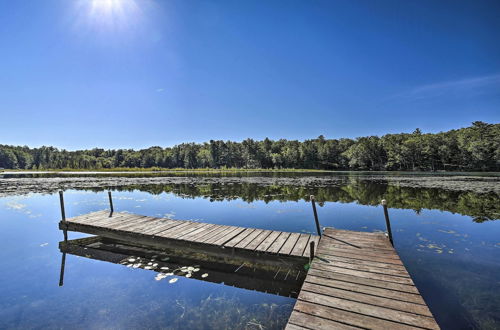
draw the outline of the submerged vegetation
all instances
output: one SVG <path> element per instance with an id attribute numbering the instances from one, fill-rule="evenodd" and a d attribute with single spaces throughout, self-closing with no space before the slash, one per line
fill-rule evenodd
<path id="1" fill-rule="evenodd" d="M 168 169 L 301 169 L 324 170 L 421 170 L 500 171 L 500 124 L 490 124 L 477 121 L 470 127 L 433 134 L 423 134 L 418 128 L 412 133 L 388 134 L 381 137 L 376 136 L 362 137 L 355 139 L 327 139 L 323 136 L 302 142 L 282 139 L 274 141 L 267 138 L 261 141 L 247 139 L 241 142 L 214 140 L 202 144 L 192 143 L 185 143 L 168 148 L 154 147 L 137 151 L 129 149 L 107 150 L 96 148 L 89 150 L 68 151 L 50 147 L 35 148 L 0 145 L 0 169 L 24 169 L 35 170 L 58 169 L 80 169 L 91 170 L 114 169 L 149 169 L 153 170 Z"/>

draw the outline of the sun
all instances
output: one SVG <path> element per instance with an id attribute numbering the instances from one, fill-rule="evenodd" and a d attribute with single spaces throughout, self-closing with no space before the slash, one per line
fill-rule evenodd
<path id="1" fill-rule="evenodd" d="M 94 14 L 109 14 L 114 12 L 118 12 L 122 11 L 124 6 L 126 2 L 130 2 L 131 1 L 123 0 L 92 0 L 91 3 L 91 12 Z"/>
<path id="2" fill-rule="evenodd" d="M 137 0 L 79 0 L 77 7 L 78 14 L 87 25 L 99 30 L 121 30 L 137 23 L 141 14 L 141 11 L 137 3 Z"/>

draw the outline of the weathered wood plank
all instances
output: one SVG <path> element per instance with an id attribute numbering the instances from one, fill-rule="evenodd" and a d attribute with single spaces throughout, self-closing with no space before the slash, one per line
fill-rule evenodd
<path id="1" fill-rule="evenodd" d="M 234 247 L 254 231 L 256 230 L 252 228 L 246 228 L 246 229 L 224 245 L 224 246 L 229 247 Z"/>
<path id="2" fill-rule="evenodd" d="M 292 251 L 300 236 L 300 234 L 298 233 L 291 233 L 288 238 L 281 248 L 278 252 L 279 254 L 286 255 L 290 255 Z"/>
<path id="3" fill-rule="evenodd" d="M 291 234 L 290 233 L 282 232 L 280 234 L 272 244 L 267 250 L 268 253 L 278 253 L 278 252 L 282 247 L 288 238 Z"/>
<path id="4" fill-rule="evenodd" d="M 211 228 L 207 228 L 206 230 L 199 233 L 193 235 L 190 239 L 190 241 L 200 243 L 208 237 L 214 233 L 222 229 L 220 225 L 218 225 L 214 224 Z"/>
<path id="5" fill-rule="evenodd" d="M 425 303 L 421 296 L 415 293 L 410 293 L 388 289 L 389 288 L 381 288 L 368 285 L 344 281 L 337 279 L 326 278 L 314 275 L 311 271 L 308 275 L 305 280 L 306 283 L 311 283 L 321 285 L 327 287 L 337 288 L 350 291 L 355 292 L 363 293 L 375 296 L 383 297 L 391 299 L 409 302 L 416 304 L 425 305 Z"/>
<path id="6" fill-rule="evenodd" d="M 355 327 L 320 317 L 316 317 L 313 315 L 308 314 L 299 311 L 292 313 L 289 319 L 289 323 L 310 329 L 314 329 L 323 330 L 321 329 L 329 330 L 334 329 L 347 330 L 360 329 L 357 327 Z"/>
<path id="7" fill-rule="evenodd" d="M 303 256 L 304 251 L 307 246 L 310 239 L 311 235 L 307 234 L 301 234 L 301 235 L 291 253 L 291 255 L 298 256 Z"/>
<path id="8" fill-rule="evenodd" d="M 236 229 L 230 232 L 226 233 L 226 235 L 222 236 L 218 239 L 212 242 L 214 243 L 211 244 L 218 245 L 223 245 L 239 234 L 245 230 L 245 228 L 241 227 L 236 227 Z"/>
<path id="9" fill-rule="evenodd" d="M 414 326 L 421 327 L 428 329 L 439 329 L 439 328 L 433 318 L 414 314 L 395 310 L 383 307 L 366 304 L 339 298 L 315 294 L 307 291 L 302 290 L 299 295 L 299 300 L 306 301 L 312 303 L 340 309 L 358 313 L 363 315 L 367 315 L 387 320 L 394 321 Z"/>
<path id="10" fill-rule="evenodd" d="M 247 245 L 251 243 L 257 236 L 261 235 L 264 231 L 265 230 L 257 229 L 254 231 L 241 241 L 233 247 L 243 249 L 247 247 Z"/>
<path id="11" fill-rule="evenodd" d="M 395 269 L 387 267 L 386 268 L 380 267 L 359 263 L 349 263 L 345 262 L 318 256 L 315 260 L 317 263 L 332 267 L 337 267 L 350 269 L 369 272 L 396 276 L 405 277 L 410 277 L 405 269 Z"/>
<path id="12" fill-rule="evenodd" d="M 93 223 L 88 223 L 85 225 L 89 225 L 95 227 L 107 228 L 114 229 L 119 226 L 122 226 L 128 224 L 134 223 L 137 219 L 141 219 L 145 217 L 134 215 L 120 215 L 122 216 L 118 216 L 110 218 L 94 219 Z"/>
<path id="13" fill-rule="evenodd" d="M 271 234 L 272 231 L 268 230 L 264 230 L 260 232 L 259 235 L 254 238 L 245 248 L 247 250 L 255 250 L 255 249 L 267 236 Z"/>
<path id="14" fill-rule="evenodd" d="M 376 306 L 384 307 L 396 310 L 417 314 L 432 317 L 432 315 L 426 305 L 417 304 L 390 299 L 389 298 L 372 296 L 367 294 L 350 291 L 312 283 L 306 282 L 303 285 L 301 290 L 328 296 L 364 303 Z"/>
<path id="15" fill-rule="evenodd" d="M 266 239 L 263 240 L 255 250 L 265 252 L 272 244 L 280 234 L 280 232 L 278 231 L 272 231 L 272 233 L 267 236 Z"/>
<path id="16" fill-rule="evenodd" d="M 91 222 L 93 218 L 101 218 L 107 216 L 109 219 L 109 212 L 105 211 L 96 211 L 98 212 L 93 212 L 86 214 L 70 218 L 68 218 L 65 220 L 69 222 L 86 223 Z"/>
<path id="17" fill-rule="evenodd" d="M 70 221 L 72 222 L 84 224 L 89 225 L 98 226 L 102 223 L 108 225 L 117 221 L 120 220 L 130 219 L 131 218 L 136 217 L 136 215 L 128 214 L 127 213 L 123 214 L 118 214 L 114 215 L 111 217 L 109 217 L 109 213 L 105 214 L 95 214 L 95 215 L 88 218 L 82 218 L 77 221 Z"/>
<path id="18" fill-rule="evenodd" d="M 308 273 L 314 275 L 329 279 L 333 279 L 340 280 L 352 283 L 366 285 L 375 287 L 380 288 L 385 288 L 397 291 L 419 294 L 419 293 L 415 286 L 411 285 L 402 284 L 389 282 L 380 280 L 357 276 L 350 274 L 345 274 L 341 272 L 331 271 L 325 271 L 314 268 L 311 268 Z"/>
<path id="19" fill-rule="evenodd" d="M 218 225 L 212 224 L 204 224 L 204 225 L 194 231 L 183 235 L 177 238 L 181 240 L 185 240 L 194 241 L 190 238 L 194 237 L 199 234 L 205 232 L 214 227 Z"/>
<path id="20" fill-rule="evenodd" d="M 167 230 L 156 233 L 155 236 L 164 237 L 169 238 L 171 234 L 172 235 L 182 230 L 182 228 L 190 226 L 194 223 L 190 221 L 187 221 L 182 224 L 178 226 L 176 226 L 172 228 L 167 229 Z"/>
<path id="21" fill-rule="evenodd" d="M 181 220 L 173 220 L 161 218 L 160 217 L 157 221 L 158 224 L 146 229 L 142 231 L 143 234 L 150 235 L 154 235 L 157 233 L 161 232 L 179 225 L 183 223 L 185 223 Z"/>
<path id="22" fill-rule="evenodd" d="M 384 274 L 368 272 L 367 271 L 351 269 L 343 268 L 336 266 L 329 266 L 324 264 L 316 263 L 314 266 L 315 269 L 322 270 L 328 272 L 336 272 L 354 276 L 362 277 L 372 279 L 380 280 L 392 283 L 396 283 L 408 285 L 414 285 L 412 280 L 408 277 L 403 277 Z"/>
<path id="23" fill-rule="evenodd" d="M 385 329 L 404 330 L 415 329 L 415 327 L 407 325 L 370 316 L 358 314 L 353 312 L 315 304 L 298 300 L 294 308 L 294 312 L 305 313 L 316 317 L 317 318 L 324 318 L 332 321 L 336 321 L 343 324 L 347 324 L 351 326 L 358 327 L 365 329 L 374 329 L 387 330 Z"/>
<path id="24" fill-rule="evenodd" d="M 306 330 L 308 329 L 300 326 L 299 326 L 289 323 L 288 323 L 285 328 L 285 330 L 302 330 L 306 329 Z"/>
<path id="25" fill-rule="evenodd" d="M 133 232 L 142 232 L 142 229 L 150 227 L 151 225 L 155 223 L 154 218 L 144 216 L 146 217 L 138 217 L 130 219 L 127 219 L 127 222 L 123 222 L 112 225 L 108 228 L 111 228 L 115 230 L 121 230 Z"/>
<path id="26" fill-rule="evenodd" d="M 402 267 L 403 262 L 398 258 L 379 256 L 367 255 L 362 254 L 354 253 L 340 249 L 335 249 L 329 250 L 326 248 L 322 248 L 319 254 L 326 255 L 336 257 L 346 258 L 358 260 L 366 260 L 371 261 L 369 260 L 375 261 L 386 264 L 401 265 Z"/>
<path id="27" fill-rule="evenodd" d="M 204 227 L 207 224 L 201 223 L 194 223 L 193 225 L 186 227 L 185 227 L 181 230 L 170 236 L 173 239 L 178 239 L 183 236 L 199 229 Z"/>
<path id="28" fill-rule="evenodd" d="M 231 233 L 240 229 L 244 230 L 241 227 L 225 226 L 227 228 L 221 232 L 217 233 L 219 234 L 214 235 L 207 240 L 204 241 L 205 245 L 206 244 L 218 245 L 215 243 L 220 239 Z"/>
<path id="29" fill-rule="evenodd" d="M 373 249 L 365 248 L 357 248 L 351 247 L 344 245 L 330 244 L 332 245 L 326 245 L 322 247 L 321 251 L 325 253 L 330 252 L 338 252 L 347 253 L 363 257 L 379 257 L 398 260 L 399 256 L 395 252 L 385 251 L 381 251 Z"/>
<path id="30" fill-rule="evenodd" d="M 360 262 L 372 262 L 383 265 L 399 267 L 403 267 L 401 260 L 389 258 L 379 257 L 374 257 L 361 255 L 357 255 L 340 251 L 335 251 L 333 252 L 329 251 L 325 251 L 325 249 L 321 249 L 321 251 L 317 255 L 327 257 L 339 258 L 343 260 L 349 260 L 354 263 L 359 261 Z"/>

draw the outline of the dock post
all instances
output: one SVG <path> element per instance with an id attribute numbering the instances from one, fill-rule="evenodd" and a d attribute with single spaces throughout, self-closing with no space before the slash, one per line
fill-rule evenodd
<path id="1" fill-rule="evenodd" d="M 61 265 L 60 272 L 59 286 L 62 287 L 64 283 L 64 276 L 65 266 L 66 256 L 66 252 L 63 252 L 62 255 Z"/>
<path id="2" fill-rule="evenodd" d="M 311 263 L 314 257 L 315 249 L 315 243 L 316 242 L 312 241 L 310 243 L 310 251 L 309 264 Z"/>
<path id="3" fill-rule="evenodd" d="M 316 208 L 315 201 L 315 197 L 314 195 L 310 195 L 310 198 L 313 210 L 316 226 L 317 231 L 319 236 L 321 236 L 321 231 L 319 222 Z"/>
<path id="4" fill-rule="evenodd" d="M 60 204 L 62 221 L 66 228 L 66 225 L 67 227 L 65 212 L 64 201 L 63 192 L 61 189 L 59 192 Z M 63 230 L 64 238 L 65 241 L 67 241 L 67 230 Z"/>
<path id="5" fill-rule="evenodd" d="M 381 202 L 381 203 L 383 207 L 386 224 L 387 230 L 387 234 L 392 246 L 394 246 L 393 240 L 392 233 L 389 216 L 387 206 L 387 202 L 384 198 Z"/>
<path id="6" fill-rule="evenodd" d="M 108 191 L 108 194 L 110 206 L 110 213 L 109 217 L 112 217 L 112 215 L 114 211 L 114 209 L 113 204 L 111 191 Z"/>

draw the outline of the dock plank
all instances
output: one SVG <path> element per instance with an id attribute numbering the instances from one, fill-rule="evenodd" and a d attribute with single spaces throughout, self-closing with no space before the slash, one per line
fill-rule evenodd
<path id="1" fill-rule="evenodd" d="M 327 278 L 314 275 L 310 273 L 305 280 L 305 283 L 309 283 L 318 284 L 327 287 L 337 288 L 354 292 L 369 294 L 375 296 L 388 298 L 422 305 L 426 305 L 421 296 L 415 293 L 411 293 L 383 288 L 362 284 L 344 281 L 340 278 Z"/>
<path id="2" fill-rule="evenodd" d="M 302 234 L 296 233 L 291 233 L 287 240 L 278 252 L 280 254 L 286 255 L 290 255 L 293 249 L 301 235 Z"/>
<path id="3" fill-rule="evenodd" d="M 189 239 L 192 242 L 200 243 L 205 239 L 214 233 L 220 230 L 222 226 L 218 225 L 213 225 L 212 227 L 208 228 L 205 230 L 198 233 L 192 235 Z"/>
<path id="4" fill-rule="evenodd" d="M 302 234 L 300 238 L 298 240 L 291 253 L 292 255 L 297 256 L 303 256 L 304 251 L 308 245 L 311 235 Z"/>
<path id="5" fill-rule="evenodd" d="M 238 227 L 238 228 L 234 230 L 229 232 L 222 236 L 218 239 L 212 242 L 214 243 L 211 244 L 223 246 L 224 244 L 228 242 L 235 237 L 245 230 L 246 229 L 242 227 Z"/>
<path id="6" fill-rule="evenodd" d="M 289 321 L 289 325 L 310 328 L 336 328 L 336 325 L 324 325 L 325 320 L 345 325 L 367 329 L 440 329 L 392 245 L 383 234 L 355 232 L 326 228 L 318 243 L 319 237 L 313 237 L 309 240 L 317 242 L 315 254 Z M 296 250 L 300 250 L 304 244 L 304 238 Z M 302 253 L 305 256 L 310 248 L 306 247 Z"/>
<path id="7" fill-rule="evenodd" d="M 225 244 L 226 247 L 233 247 L 235 246 L 252 233 L 252 232 L 256 230 L 252 228 L 246 228 L 245 231 L 242 232 Z"/>
<path id="8" fill-rule="evenodd" d="M 274 231 L 266 237 L 259 245 L 255 250 L 264 252 L 273 244 L 276 239 L 280 234 L 280 232 L 278 231 Z"/>
<path id="9" fill-rule="evenodd" d="M 250 250 L 255 250 L 269 235 L 273 232 L 269 230 L 263 230 L 246 246 L 245 245 L 245 249 Z"/>
<path id="10" fill-rule="evenodd" d="M 257 236 L 261 235 L 264 231 L 265 230 L 257 229 L 251 233 L 245 238 L 233 247 L 236 247 L 234 248 L 246 249 L 246 248 Z"/>
<path id="11" fill-rule="evenodd" d="M 288 238 L 291 234 L 290 233 L 282 232 L 280 234 L 272 244 L 267 250 L 268 253 L 278 253 L 278 252 L 282 247 Z"/>

